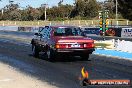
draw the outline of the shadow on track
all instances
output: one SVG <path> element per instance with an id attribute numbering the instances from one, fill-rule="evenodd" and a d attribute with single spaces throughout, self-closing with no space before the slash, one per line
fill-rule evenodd
<path id="1" fill-rule="evenodd" d="M 51 62 L 73 62 L 86 61 L 92 61 L 90 59 L 86 60 L 82 60 L 81 57 L 77 56 L 68 56 L 64 55 L 66 56 L 61 56 L 54 58 L 53 57 L 54 61 L 50 61 L 49 59 L 45 58 L 45 55 L 44 54 L 40 54 L 38 59 L 40 59 Z M 33 55 L 31 54 L 28 55 L 33 57 Z"/>

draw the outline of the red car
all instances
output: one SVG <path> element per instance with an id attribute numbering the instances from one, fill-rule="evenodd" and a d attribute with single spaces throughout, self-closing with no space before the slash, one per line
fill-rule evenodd
<path id="1" fill-rule="evenodd" d="M 88 60 L 89 56 L 89 54 L 93 54 L 91 53 L 95 50 L 94 47 L 94 42 L 91 38 L 85 37 L 85 36 L 79 27 L 71 26 L 45 26 L 40 28 L 38 33 L 35 33 L 35 37 L 33 38 L 31 42 L 32 46 L 33 55 L 36 57 L 40 56 L 39 55 L 39 52 L 45 52 L 46 56 L 44 56 L 48 59 L 53 61 L 58 56 L 81 56 L 82 58 L 82 60 Z"/>

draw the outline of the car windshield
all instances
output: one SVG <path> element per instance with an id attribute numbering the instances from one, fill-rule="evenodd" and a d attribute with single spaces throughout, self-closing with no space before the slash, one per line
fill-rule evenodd
<path id="1" fill-rule="evenodd" d="M 81 36 L 82 32 L 81 32 L 80 28 L 75 28 L 65 27 L 61 27 L 59 28 L 55 28 L 54 35 L 57 36 Z"/>

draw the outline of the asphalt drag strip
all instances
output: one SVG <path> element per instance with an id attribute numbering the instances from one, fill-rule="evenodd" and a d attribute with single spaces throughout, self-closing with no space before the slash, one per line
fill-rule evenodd
<path id="1" fill-rule="evenodd" d="M 106 57 L 104 56 L 94 55 L 94 54 L 90 56 L 90 61 L 81 61 L 80 58 L 76 57 L 73 57 L 69 58 L 70 57 L 63 58 L 63 57 L 59 60 L 55 62 L 54 63 L 49 61 L 42 58 L 35 58 L 32 56 L 31 47 L 30 45 L 19 44 L 19 42 L 13 43 L 15 42 L 1 40 L 0 43 L 0 62 L 1 62 L 11 67 L 16 71 L 29 77 L 34 78 L 42 82 L 42 84 L 45 83 L 49 85 L 50 87 L 67 88 L 81 88 L 78 78 L 79 77 L 81 72 L 80 72 L 82 67 L 86 67 L 85 68 L 89 73 L 89 78 L 92 79 L 128 79 L 132 80 L 132 67 L 130 63 L 131 62 L 126 63 L 122 62 L 122 63 L 118 63 L 118 60 L 116 62 L 112 59 L 117 59 L 117 58 Z M 34 85 L 25 85 L 27 86 L 22 88 L 29 88 L 33 86 Z M 111 87 L 114 88 L 132 88 L 130 87 Z M 18 80 L 18 84 L 21 85 L 22 84 L 21 81 Z M 49 88 L 44 86 L 39 88 Z M 14 86 L 13 88 L 19 88 L 15 86 Z M 96 87 L 91 87 L 94 88 L 98 88 Z M 102 87 L 105 88 L 109 88 L 107 87 Z M 14 75 L 11 77 L 15 77 Z M 5 80 L 9 80 L 11 79 L 7 79 Z M 121 62 L 123 60 L 119 61 Z M 40 87 L 35 87 L 38 88 Z"/>

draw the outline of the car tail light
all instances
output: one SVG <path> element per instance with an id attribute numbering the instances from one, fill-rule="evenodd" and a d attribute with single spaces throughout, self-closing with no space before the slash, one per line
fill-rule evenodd
<path id="1" fill-rule="evenodd" d="M 93 48 L 94 47 L 94 43 L 86 43 L 85 45 L 84 43 L 84 48 Z"/>
<path id="2" fill-rule="evenodd" d="M 62 48 L 60 49 L 68 48 L 68 45 L 66 44 L 56 44 L 56 46 L 55 46 L 57 49 Z"/>

